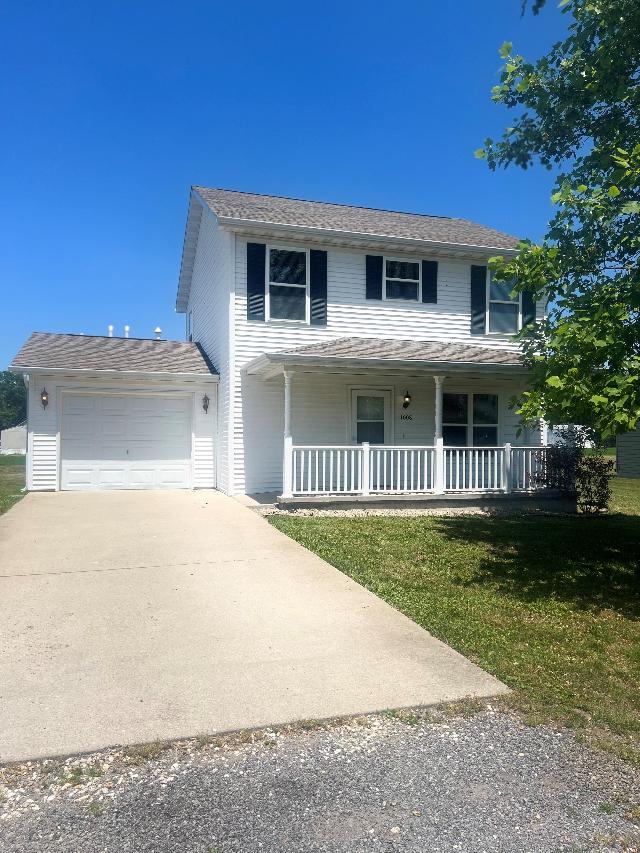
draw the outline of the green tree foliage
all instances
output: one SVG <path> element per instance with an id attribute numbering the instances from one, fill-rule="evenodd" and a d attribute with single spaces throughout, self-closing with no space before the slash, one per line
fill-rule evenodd
<path id="1" fill-rule="evenodd" d="M 26 420 L 26 390 L 22 376 L 4 370 L 0 375 L 0 429 L 7 429 Z"/>
<path id="2" fill-rule="evenodd" d="M 525 355 L 533 369 L 533 385 L 518 409 L 525 422 L 543 416 L 554 423 L 579 422 L 593 426 L 604 438 L 635 427 L 640 415 L 640 0 L 562 0 L 561 11 L 571 17 L 567 36 L 536 62 L 528 62 L 507 43 L 500 50 L 504 63 L 492 100 L 513 110 L 515 118 L 499 140 L 488 139 L 476 155 L 486 159 L 491 169 L 516 165 L 525 169 L 538 162 L 559 172 L 552 199 L 557 208 L 540 245 L 524 241 L 515 260 L 491 259 L 498 278 L 516 281 L 516 289 L 526 288 L 549 300 L 548 319 L 522 333 Z M 545 4 L 534 2 L 534 13 Z"/>

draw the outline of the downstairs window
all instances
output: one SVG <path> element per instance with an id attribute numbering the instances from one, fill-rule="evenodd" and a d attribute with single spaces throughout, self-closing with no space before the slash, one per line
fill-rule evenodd
<path id="1" fill-rule="evenodd" d="M 459 393 L 443 393 L 443 441 L 445 446 L 498 446 L 498 395 L 479 393 L 475 394 Z"/>

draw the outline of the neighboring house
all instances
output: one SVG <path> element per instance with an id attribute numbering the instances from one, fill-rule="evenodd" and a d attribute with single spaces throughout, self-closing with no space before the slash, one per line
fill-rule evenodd
<path id="1" fill-rule="evenodd" d="M 13 427 L 0 431 L 0 455 L 22 454 L 26 454 L 27 432 L 26 421 Z"/>
<path id="2" fill-rule="evenodd" d="M 513 255 L 518 239 L 463 219 L 411 214 L 196 187 L 191 192 L 176 308 L 186 315 L 186 343 L 163 341 L 34 333 L 17 355 L 11 368 L 29 375 L 29 489 L 215 487 L 229 494 L 275 491 L 284 494 L 478 492 L 529 488 L 544 432 L 538 428 L 518 434 L 518 417 L 508 403 L 527 386 L 528 375 L 513 335 L 545 310 L 526 293 L 512 298 L 510 286 L 492 282 L 486 261 L 494 254 Z"/>
<path id="3" fill-rule="evenodd" d="M 616 462 L 617 472 L 619 476 L 629 478 L 640 478 L 640 428 L 618 436 L 616 442 Z"/>
<path id="4" fill-rule="evenodd" d="M 556 425 L 548 425 L 547 430 L 547 440 L 549 444 L 560 444 L 566 441 L 566 430 L 575 430 L 584 442 L 583 446 L 587 448 L 594 448 L 594 443 L 592 440 L 583 438 L 585 427 L 581 425 L 573 424 L 560 424 Z"/>

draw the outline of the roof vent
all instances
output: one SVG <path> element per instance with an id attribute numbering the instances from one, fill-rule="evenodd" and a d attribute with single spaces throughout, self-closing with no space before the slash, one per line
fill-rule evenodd
<path id="1" fill-rule="evenodd" d="M 125 325 L 124 328 L 124 337 L 129 339 L 130 327 L 129 325 Z"/>
<path id="2" fill-rule="evenodd" d="M 155 329 L 154 330 L 155 339 L 160 341 L 162 333 L 162 329 L 158 326 L 157 325 Z"/>
<path id="3" fill-rule="evenodd" d="M 113 337 L 114 330 L 114 326 L 113 324 L 109 324 L 108 327 L 108 337 Z"/>

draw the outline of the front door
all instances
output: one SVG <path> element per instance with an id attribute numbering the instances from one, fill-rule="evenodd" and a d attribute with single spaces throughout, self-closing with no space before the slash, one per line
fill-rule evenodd
<path id="1" fill-rule="evenodd" d="M 386 390 L 362 389 L 352 391 L 352 442 L 359 444 L 366 442 L 377 445 L 381 445 L 391 442 L 391 392 Z"/>

